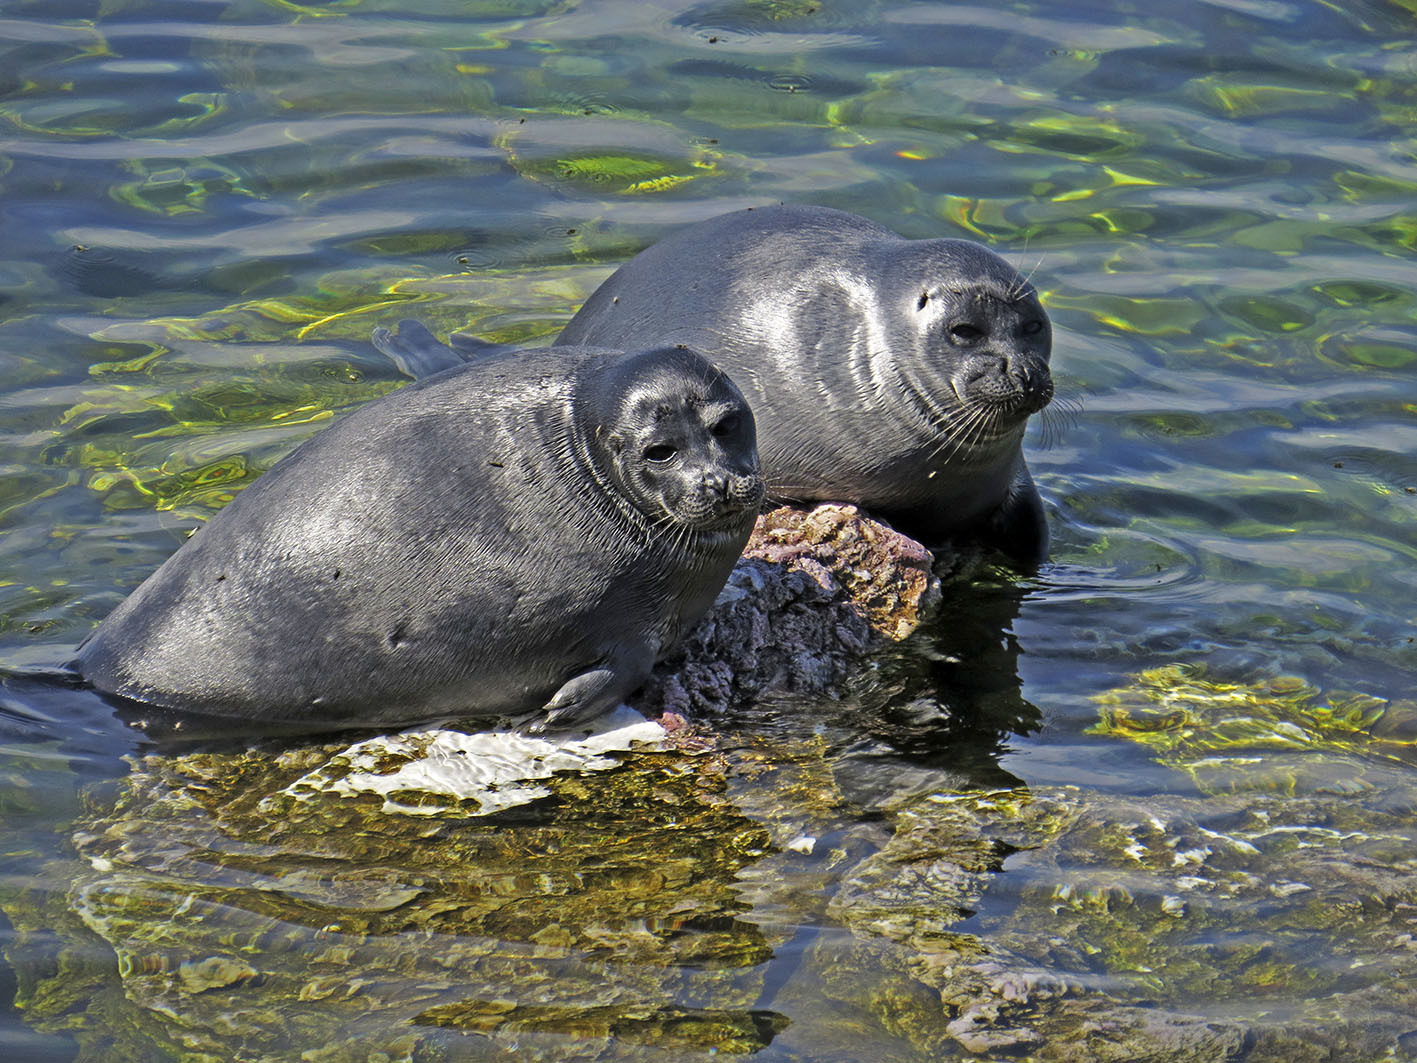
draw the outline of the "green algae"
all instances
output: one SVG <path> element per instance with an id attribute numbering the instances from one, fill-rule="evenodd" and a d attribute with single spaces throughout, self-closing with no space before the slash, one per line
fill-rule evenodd
<path id="1" fill-rule="evenodd" d="M 219 507 L 287 450 L 341 412 L 385 394 L 404 383 L 368 342 L 369 330 L 415 314 L 440 331 L 470 331 L 492 342 L 519 346 L 546 343 L 604 272 L 600 267 L 575 266 L 534 271 L 486 270 L 477 273 L 389 277 L 386 270 L 341 270 L 327 274 L 310 294 L 242 300 L 196 316 L 154 318 L 103 325 L 92 336 L 122 356 L 94 364 L 80 397 L 58 415 L 57 440 L 48 450 L 48 460 L 83 470 L 83 481 L 111 510 L 150 509 L 201 515 Z M 207 365 L 206 351 L 221 343 L 221 364 Z"/>
<path id="2" fill-rule="evenodd" d="M 48 448 L 49 461 L 80 469 L 84 483 L 112 509 L 207 511 L 220 507 L 289 448 L 343 410 L 388 391 L 393 383 L 385 380 L 368 381 L 349 365 L 299 365 L 244 379 L 227 370 L 214 372 L 186 367 L 149 366 L 147 358 L 102 367 L 80 401 L 66 409 L 59 420 L 65 435 Z"/>
<path id="3" fill-rule="evenodd" d="M 1011 147 L 1095 164 L 1100 160 L 1129 160 L 1144 141 L 1144 133 L 1113 117 L 1088 114 L 1048 113 L 1031 116 L 1014 122 L 1010 129 L 1009 144 L 1000 146 L 1007 150 Z"/>
<path id="4" fill-rule="evenodd" d="M 257 198 L 257 194 L 246 187 L 247 177 L 234 168 L 215 160 L 193 160 L 182 166 L 174 166 L 167 162 L 155 164 L 139 159 L 124 162 L 124 168 L 134 175 L 132 180 L 113 185 L 108 194 L 120 203 L 161 216 L 202 215 L 210 211 L 213 197 L 230 196 Z M 220 105 L 212 101 L 207 111 L 212 115 L 220 114 Z M 155 135 L 165 135 L 161 130 Z"/>
<path id="5" fill-rule="evenodd" d="M 642 194 L 669 190 L 695 180 L 702 175 L 693 173 L 674 173 L 675 161 L 628 155 L 580 155 L 554 161 L 556 176 L 572 184 L 607 185 L 607 190 L 621 194 Z M 710 160 L 692 160 L 690 166 L 706 172 L 714 170 L 716 165 Z"/>
<path id="6" fill-rule="evenodd" d="M 522 177 L 578 195 L 640 196 L 681 190 L 692 184 L 697 192 L 701 184 L 711 184 L 744 168 L 748 161 L 708 144 L 695 142 L 673 127 L 641 115 L 618 113 L 583 122 L 543 118 L 511 127 L 494 139 L 496 146 L 506 153 L 509 162 Z M 618 151 L 606 151 L 602 145 L 606 142 L 623 146 Z"/>
<path id="7" fill-rule="evenodd" d="M 732 888 L 733 872 L 767 847 L 767 834 L 721 801 L 722 779 L 696 759 L 651 758 L 637 771 L 561 781 L 559 812 L 527 822 L 478 825 L 457 815 L 435 818 L 387 816 L 376 801 L 286 794 L 283 788 L 338 746 L 149 759 L 138 763 L 111 810 L 83 820 L 74 838 L 88 867 L 70 892 L 71 915 L 48 912 L 83 951 L 92 935 L 112 945 L 130 1013 L 111 1033 L 135 1051 L 149 1041 L 187 1058 L 221 1054 L 225 1030 L 242 1029 L 244 1058 L 280 1058 L 285 1044 L 327 1044 L 336 1056 L 439 1030 L 480 1037 L 491 1048 L 536 1034 L 744 1053 L 759 1047 L 787 1023 L 782 1017 L 753 1007 L 758 990 L 750 971 L 771 953 L 762 929 L 738 919 L 745 907 Z M 26 986 L 18 1003 L 40 1023 L 59 1021 L 76 1002 L 103 997 L 91 978 Z M 693 985 L 710 1006 L 689 1008 L 664 1002 Z M 432 951 L 405 948 L 411 936 L 438 943 Z M 655 809 L 672 809 L 672 821 L 650 827 Z M 36 927 L 17 901 L 16 926 Z"/>
<path id="8" fill-rule="evenodd" d="M 1096 696 L 1103 716 L 1092 732 L 1141 742 L 1167 763 L 1185 764 L 1270 749 L 1349 755 L 1410 756 L 1405 743 L 1392 744 L 1374 736 L 1374 730 L 1389 713 L 1405 718 L 1417 713 L 1417 704 L 1406 701 L 1394 703 L 1371 695 L 1343 691 L 1325 692 L 1296 676 L 1281 676 L 1255 682 L 1227 682 L 1210 677 L 1200 665 L 1172 665 L 1144 671 L 1129 685 Z"/>
<path id="9" fill-rule="evenodd" d="M 1123 298 L 1093 295 L 1086 300 L 1086 310 L 1098 324 L 1110 330 L 1152 338 L 1172 338 L 1190 335 L 1205 318 L 1205 308 L 1192 300 L 1176 298 Z M 1057 294 L 1049 299 L 1050 308 L 1056 306 L 1065 310 L 1084 309 L 1073 294 Z"/>
<path id="10" fill-rule="evenodd" d="M 1279 84 L 1264 84 L 1227 75 L 1212 75 L 1193 80 L 1183 91 L 1203 106 L 1230 117 L 1254 118 L 1298 113 L 1307 114 L 1330 112 L 1349 106 L 1345 95 L 1328 88 L 1313 88 Z"/>

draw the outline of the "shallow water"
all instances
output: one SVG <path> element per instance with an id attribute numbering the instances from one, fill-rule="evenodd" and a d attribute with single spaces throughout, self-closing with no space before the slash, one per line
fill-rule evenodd
<path id="1" fill-rule="evenodd" d="M 46 733 L 7 722 L 0 757 L 1 852 L 0 1056 L 29 1059 L 388 1058 L 687 1059 L 722 1052 L 782 1060 L 1077 1059 L 1417 1059 L 1417 760 L 1416 593 L 1417 15 L 1408 2 L 1280 0 L 985 5 L 819 0 L 336 3 L 44 0 L 0 10 L 0 552 L 0 665 L 56 662 L 213 509 L 332 417 L 403 383 L 366 336 L 404 315 L 506 341 L 546 343 L 613 266 L 677 225 L 747 205 L 796 200 L 856 210 L 908 236 L 965 235 L 989 243 L 1033 277 L 1055 322 L 1060 399 L 1038 425 L 1028 454 L 1055 532 L 1051 563 L 1035 577 L 985 572 L 946 585 L 945 618 L 833 703 L 774 702 L 726 726 L 722 748 L 707 758 L 644 754 L 611 773 L 561 778 L 552 798 L 493 818 L 395 816 L 360 801 L 295 804 L 281 789 L 308 765 L 289 750 L 120 765 L 90 749 L 61 694 L 40 705 L 59 719 Z"/>

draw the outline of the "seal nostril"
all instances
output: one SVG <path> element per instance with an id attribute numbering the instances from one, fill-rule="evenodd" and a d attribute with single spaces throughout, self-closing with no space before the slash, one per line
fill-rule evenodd
<path id="1" fill-rule="evenodd" d="M 949 329 L 950 336 L 959 344 L 970 345 L 978 342 L 984 338 L 986 334 L 984 330 L 973 324 L 966 322 L 955 322 Z"/>

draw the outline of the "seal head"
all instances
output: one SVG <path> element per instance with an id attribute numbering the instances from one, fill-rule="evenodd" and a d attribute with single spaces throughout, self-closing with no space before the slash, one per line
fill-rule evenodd
<path id="1" fill-rule="evenodd" d="M 711 537 L 737 533 L 744 510 L 756 510 L 766 493 L 757 465 L 754 418 L 744 398 L 719 369 L 705 370 L 703 357 L 683 347 L 643 351 L 599 372 L 589 373 L 578 389 L 576 425 L 581 425 L 587 463 L 605 479 L 607 494 L 635 506 L 650 526 Z"/>
<path id="2" fill-rule="evenodd" d="M 980 445 L 1016 430 L 1051 401 L 1054 392 L 1050 373 L 1051 325 L 1034 289 L 997 256 L 968 241 L 946 240 L 907 242 L 907 248 L 887 251 L 883 278 L 903 286 L 920 277 L 969 277 L 968 283 L 957 280 L 922 286 L 912 305 L 895 308 L 885 316 L 899 330 L 889 338 L 894 351 L 914 353 L 914 357 L 896 356 L 890 360 L 903 388 L 917 400 L 932 429 L 958 439 L 962 448 Z"/>

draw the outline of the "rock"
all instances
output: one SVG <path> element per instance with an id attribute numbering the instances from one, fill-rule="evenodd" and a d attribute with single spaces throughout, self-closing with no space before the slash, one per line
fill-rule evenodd
<path id="1" fill-rule="evenodd" d="M 660 664 L 632 705 L 651 715 L 676 714 L 691 720 L 749 706 L 774 693 L 832 694 L 866 655 L 913 632 L 941 600 L 940 584 L 932 570 L 935 558 L 922 545 L 863 515 L 852 505 L 822 504 L 808 511 L 784 506 L 761 516 L 747 547 L 711 611 L 672 656 Z"/>

